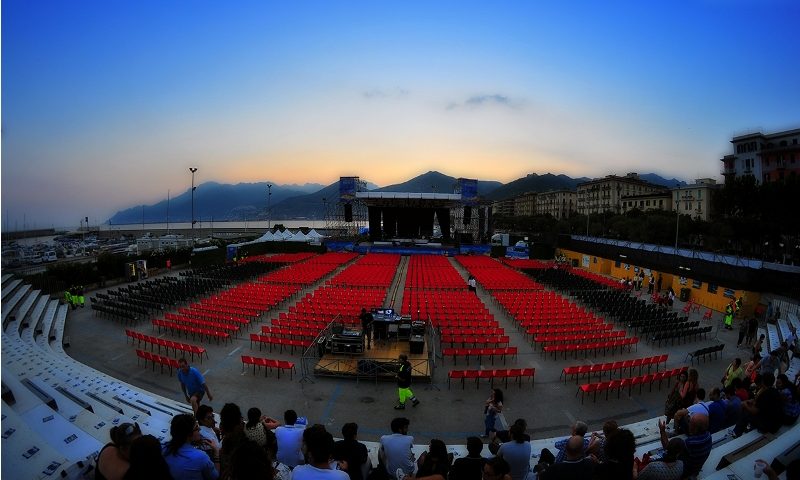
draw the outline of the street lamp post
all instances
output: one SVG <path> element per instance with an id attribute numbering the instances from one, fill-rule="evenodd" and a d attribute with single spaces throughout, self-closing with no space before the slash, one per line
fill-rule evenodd
<path id="1" fill-rule="evenodd" d="M 271 230 L 271 190 L 272 184 L 267 183 L 268 193 L 268 208 L 267 212 L 268 222 L 268 230 Z"/>
<path id="2" fill-rule="evenodd" d="M 194 227 L 195 223 L 194 216 L 194 193 L 196 188 L 194 184 L 194 177 L 195 173 L 198 169 L 195 167 L 189 167 L 189 171 L 191 172 L 191 236 L 194 241 Z"/>
<path id="3" fill-rule="evenodd" d="M 680 186 L 676 190 L 676 226 L 675 249 L 676 254 L 678 249 L 679 227 L 679 223 L 680 215 L 679 211 L 680 201 Z"/>

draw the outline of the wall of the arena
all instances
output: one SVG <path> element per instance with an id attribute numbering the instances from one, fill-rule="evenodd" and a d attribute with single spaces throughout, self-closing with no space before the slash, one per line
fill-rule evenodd
<path id="1" fill-rule="evenodd" d="M 683 276 L 667 272 L 654 271 L 656 280 L 660 274 L 662 278 L 662 291 L 671 287 L 678 297 L 682 288 L 690 288 L 690 298 L 693 302 L 721 313 L 731 301 L 733 297 L 743 296 L 743 315 L 751 316 L 760 303 L 761 297 L 759 292 L 731 289 L 723 285 L 710 284 L 700 279 L 692 278 L 688 272 Z M 645 273 L 645 279 L 643 283 L 643 292 L 647 289 L 650 270 L 645 267 L 625 263 L 624 259 L 609 259 L 564 249 L 559 250 L 573 265 L 597 274 L 605 275 L 617 279 L 633 278 L 638 268 L 643 268 Z"/>

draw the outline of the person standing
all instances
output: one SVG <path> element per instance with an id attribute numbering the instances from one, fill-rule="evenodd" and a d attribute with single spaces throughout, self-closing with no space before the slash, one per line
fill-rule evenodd
<path id="1" fill-rule="evenodd" d="M 651 295 L 653 294 L 655 285 L 655 278 L 652 272 L 651 273 L 648 279 L 648 294 Z"/>
<path id="2" fill-rule="evenodd" d="M 751 317 L 748 322 L 748 326 L 747 335 L 746 341 L 748 346 L 751 346 L 755 340 L 757 332 L 758 326 L 758 321 L 755 317 Z"/>
<path id="3" fill-rule="evenodd" d="M 731 302 L 726 306 L 724 318 L 724 328 L 728 330 L 732 330 L 732 323 L 734 312 L 733 302 Z"/>
<path id="4" fill-rule="evenodd" d="M 748 319 L 742 318 L 740 322 L 738 333 L 737 348 L 740 348 L 746 336 L 748 329 Z"/>
<path id="5" fill-rule="evenodd" d="M 363 307 L 359 316 L 361 322 L 363 335 L 366 343 L 367 349 L 371 349 L 371 341 L 372 325 L 374 321 L 374 316 Z"/>
<path id="6" fill-rule="evenodd" d="M 208 387 L 202 374 L 195 368 L 190 366 L 184 357 L 179 360 L 179 366 L 177 374 L 178 379 L 181 385 L 182 390 L 187 402 L 191 404 L 193 412 L 196 414 L 199 405 L 203 398 L 203 396 L 207 394 L 210 401 L 214 399 Z"/>
<path id="7" fill-rule="evenodd" d="M 393 408 L 397 410 L 405 409 L 405 402 L 410 399 L 412 402 L 412 406 L 416 407 L 420 402 L 415 396 L 410 388 L 412 376 L 412 367 L 406 354 L 399 354 L 400 367 L 396 376 L 398 388 L 398 404 Z"/>
<path id="8" fill-rule="evenodd" d="M 501 389 L 496 388 L 491 391 L 490 397 L 485 401 L 484 421 L 485 431 L 484 438 L 488 438 L 491 432 L 496 431 L 495 424 L 497 414 L 501 412 L 503 407 L 503 393 Z"/>
<path id="9" fill-rule="evenodd" d="M 477 294 L 477 285 L 476 280 L 474 276 L 470 275 L 468 281 L 468 287 L 469 291 L 470 291 Z"/>

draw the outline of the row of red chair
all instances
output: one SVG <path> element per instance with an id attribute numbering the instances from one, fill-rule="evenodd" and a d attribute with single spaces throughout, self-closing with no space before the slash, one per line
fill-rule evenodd
<path id="1" fill-rule="evenodd" d="M 180 323 L 185 325 L 198 326 L 214 330 L 231 333 L 231 332 L 235 333 L 239 331 L 241 327 L 237 324 L 229 323 L 218 321 L 204 320 L 196 316 L 191 316 L 180 314 L 165 313 L 165 319 L 176 323 Z"/>
<path id="2" fill-rule="evenodd" d="M 259 343 L 259 350 L 261 350 L 262 345 L 269 345 L 269 349 L 271 353 L 274 344 L 280 347 L 280 352 L 283 353 L 283 348 L 286 347 L 291 349 L 292 355 L 296 346 L 302 353 L 313 344 L 314 339 L 298 339 L 256 334 L 257 333 L 250 333 L 251 349 L 254 343 Z"/>
<path id="3" fill-rule="evenodd" d="M 241 263 L 254 262 L 287 263 L 290 264 L 304 261 L 317 255 L 317 254 L 309 252 L 301 252 L 299 253 L 266 254 L 249 257 L 246 257 L 240 260 Z"/>
<path id="4" fill-rule="evenodd" d="M 241 358 L 243 365 L 242 372 L 246 365 L 253 365 L 253 373 L 256 374 L 256 368 L 265 367 L 265 376 L 266 378 L 273 367 L 277 372 L 277 377 L 280 378 L 280 372 L 283 370 L 290 372 L 290 380 L 293 376 L 293 374 L 296 370 L 294 362 L 248 356 L 242 355 Z"/>
<path id="5" fill-rule="evenodd" d="M 543 348 L 543 355 L 552 352 L 554 360 L 559 352 L 563 353 L 566 360 L 567 354 L 571 352 L 574 354 L 574 358 L 577 358 L 577 353 L 580 351 L 584 352 L 585 357 L 590 351 L 596 356 L 598 351 L 602 351 L 604 355 L 608 352 L 614 353 L 618 347 L 621 351 L 624 347 L 628 347 L 629 352 L 633 345 L 638 344 L 639 339 L 636 337 L 631 337 L 618 340 L 614 340 L 599 342 L 572 344 L 566 344 L 548 345 Z"/>
<path id="6" fill-rule="evenodd" d="M 144 365 L 146 368 L 148 360 L 151 362 L 153 371 L 155 371 L 155 367 L 158 363 L 160 367 L 160 372 L 162 373 L 165 366 L 169 368 L 170 377 L 172 374 L 172 370 L 179 368 L 178 360 L 169 357 L 163 356 L 139 349 L 136 349 L 137 359 L 137 366 L 140 358 L 144 360 Z"/>
<path id="7" fill-rule="evenodd" d="M 591 280 L 604 286 L 619 290 L 627 288 L 617 280 L 612 278 L 590 272 L 584 269 L 567 267 L 561 267 L 563 268 L 567 268 L 571 273 Z"/>
<path id="8" fill-rule="evenodd" d="M 484 357 L 488 357 L 493 365 L 495 356 L 500 357 L 505 365 L 507 355 L 513 358 L 518 355 L 518 348 L 515 346 L 509 346 L 505 347 L 483 348 L 445 348 L 441 350 L 444 357 L 452 356 L 454 365 L 457 364 L 457 358 L 461 357 L 465 359 L 468 365 L 470 357 L 476 357 L 479 365 Z"/>
<path id="9" fill-rule="evenodd" d="M 340 286 L 358 286 L 381 287 L 386 289 L 390 286 L 396 275 L 397 268 L 400 262 L 400 255 L 396 254 L 370 254 L 359 258 L 356 262 L 337 274 L 327 282 L 329 285 Z"/>
<path id="10" fill-rule="evenodd" d="M 496 260 L 487 257 L 457 256 L 456 258 L 476 280 L 482 287 L 488 290 L 544 290 L 543 286 L 535 281 L 529 276 L 506 266 Z"/>
<path id="11" fill-rule="evenodd" d="M 441 345 L 448 344 L 452 347 L 467 347 L 468 345 L 475 346 L 505 346 L 510 343 L 510 339 L 508 335 L 494 335 L 490 336 L 478 335 L 441 335 L 440 339 Z"/>
<path id="12" fill-rule="evenodd" d="M 439 331 L 441 335 L 504 335 L 505 333 L 503 328 L 499 327 L 460 327 L 440 326 Z"/>
<path id="13" fill-rule="evenodd" d="M 179 332 L 184 333 L 187 337 L 190 333 L 193 338 L 208 339 L 206 340 L 216 339 L 218 344 L 220 340 L 229 340 L 230 336 L 228 333 L 206 328 L 201 328 L 165 320 L 153 319 L 152 322 L 153 326 L 158 328 L 159 333 L 163 327 L 163 329 L 173 332 Z"/>
<path id="14" fill-rule="evenodd" d="M 602 379 L 605 372 L 609 372 L 610 376 L 616 371 L 621 373 L 628 369 L 628 376 L 632 375 L 633 369 L 638 367 L 641 376 L 644 365 L 648 367 L 649 374 L 651 366 L 655 366 L 657 372 L 659 365 L 663 363 L 665 366 L 668 359 L 668 354 L 654 356 L 620 361 L 600 363 L 601 364 L 581 365 L 564 367 L 561 374 L 564 378 L 565 384 L 568 377 L 574 375 L 576 379 L 576 385 L 582 375 L 586 375 L 586 378 L 590 383 L 593 375 L 598 374 L 598 379 Z"/>
<path id="15" fill-rule="evenodd" d="M 474 379 L 477 388 L 481 379 L 489 379 L 489 385 L 493 387 L 495 379 L 503 379 L 507 388 L 509 378 L 515 379 L 521 388 L 523 379 L 530 379 L 532 388 L 534 387 L 535 368 L 521 368 L 519 369 L 497 369 L 475 370 L 452 370 L 448 372 L 448 389 L 450 388 L 452 380 L 460 380 L 463 390 L 465 385 L 465 381 Z"/>
<path id="16" fill-rule="evenodd" d="M 289 327 L 283 326 L 278 326 L 273 324 L 273 326 L 261 326 L 261 333 L 264 334 L 278 337 L 295 338 L 314 338 L 319 334 L 320 330 L 319 328 L 300 328 L 296 326 Z"/>
<path id="17" fill-rule="evenodd" d="M 216 312 L 209 310 L 193 308 L 180 307 L 177 314 L 171 313 L 164 314 L 164 317 L 169 320 L 194 319 L 229 325 L 237 328 L 237 330 L 243 326 L 250 325 L 250 319 L 246 317 L 238 316 Z M 224 329 L 229 330 L 229 328 Z"/>
<path id="18" fill-rule="evenodd" d="M 229 296 L 225 299 L 206 299 L 198 303 L 193 304 L 183 309 L 193 311 L 200 311 L 218 314 L 238 318 L 249 319 L 259 317 L 268 307 L 263 307 L 245 303 L 244 301 L 240 302 L 232 296 Z"/>
<path id="19" fill-rule="evenodd" d="M 203 354 L 208 358 L 207 350 L 201 346 L 172 341 L 148 335 L 128 329 L 125 332 L 127 337 L 137 342 L 137 346 L 141 346 L 142 343 L 149 344 L 158 348 L 158 352 L 160 355 L 160 348 L 164 346 L 166 354 L 172 348 L 174 355 L 178 355 L 178 351 L 190 353 L 192 361 L 194 360 L 194 354 L 198 354 L 202 364 Z"/>
<path id="20" fill-rule="evenodd" d="M 667 380 L 668 386 L 671 378 L 679 375 L 688 370 L 688 367 L 680 367 L 671 370 L 621 379 L 584 384 L 579 386 L 576 395 L 581 392 L 581 402 L 583 403 L 585 395 L 590 393 L 594 395 L 594 401 L 596 402 L 598 392 L 606 391 L 606 401 L 609 396 L 609 392 L 616 389 L 619 399 L 622 390 L 627 387 L 629 397 L 631 394 L 633 386 L 639 385 L 639 393 L 641 394 L 643 384 L 648 384 L 651 392 L 653 383 L 658 382 L 660 392 L 662 381 Z"/>
<path id="21" fill-rule="evenodd" d="M 417 256 L 411 256 L 408 265 L 408 270 L 406 274 L 405 289 L 433 289 L 437 290 L 446 289 L 459 289 L 466 290 L 467 286 L 465 281 L 447 258 L 438 256 L 419 255 Z"/>
<path id="22" fill-rule="evenodd" d="M 324 320 L 306 319 L 297 314 L 288 314 L 281 312 L 278 319 L 271 320 L 271 324 L 273 327 L 298 329 L 319 331 L 325 328 L 330 322 L 329 320 Z M 343 322 L 349 324 L 356 324 L 353 322 Z"/>
<path id="23" fill-rule="evenodd" d="M 528 326 L 525 330 L 526 337 L 533 336 L 540 334 L 566 334 L 584 332 L 584 333 L 609 331 L 613 329 L 613 325 L 608 323 L 600 323 L 588 324 L 581 324 L 577 325 L 569 324 L 542 324 L 534 326 Z"/>
<path id="24" fill-rule="evenodd" d="M 595 332 L 584 334 L 539 334 L 534 337 L 534 342 L 541 344 L 543 347 L 552 344 L 576 344 L 598 342 L 607 340 L 618 339 L 626 335 L 626 331 L 616 330 L 617 331 Z"/>

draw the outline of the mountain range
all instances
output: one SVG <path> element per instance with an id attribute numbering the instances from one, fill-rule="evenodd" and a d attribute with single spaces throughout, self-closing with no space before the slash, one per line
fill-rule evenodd
<path id="1" fill-rule="evenodd" d="M 225 184 L 207 182 L 196 186 L 194 201 L 195 220 L 202 221 L 214 220 L 221 221 L 311 219 L 324 219 L 326 204 L 339 201 L 339 181 L 326 186 L 307 183 L 303 185 L 282 185 L 274 184 L 268 189 L 268 182 Z M 560 189 L 575 190 L 577 184 L 590 180 L 586 177 L 574 178 L 564 175 L 545 174 L 539 175 L 534 173 L 505 184 L 498 181 L 478 180 L 478 196 L 487 201 L 505 200 L 526 192 L 541 192 Z M 173 222 L 189 222 L 191 218 L 191 188 L 175 197 L 166 199 L 152 205 L 139 205 L 117 212 L 107 221 L 110 225 Z M 367 191 L 427 193 L 454 193 L 458 179 L 436 171 L 430 171 L 402 183 L 382 187 L 366 182 Z M 666 179 L 656 174 L 640 174 L 641 179 L 670 188 L 687 183 L 674 178 Z"/>

